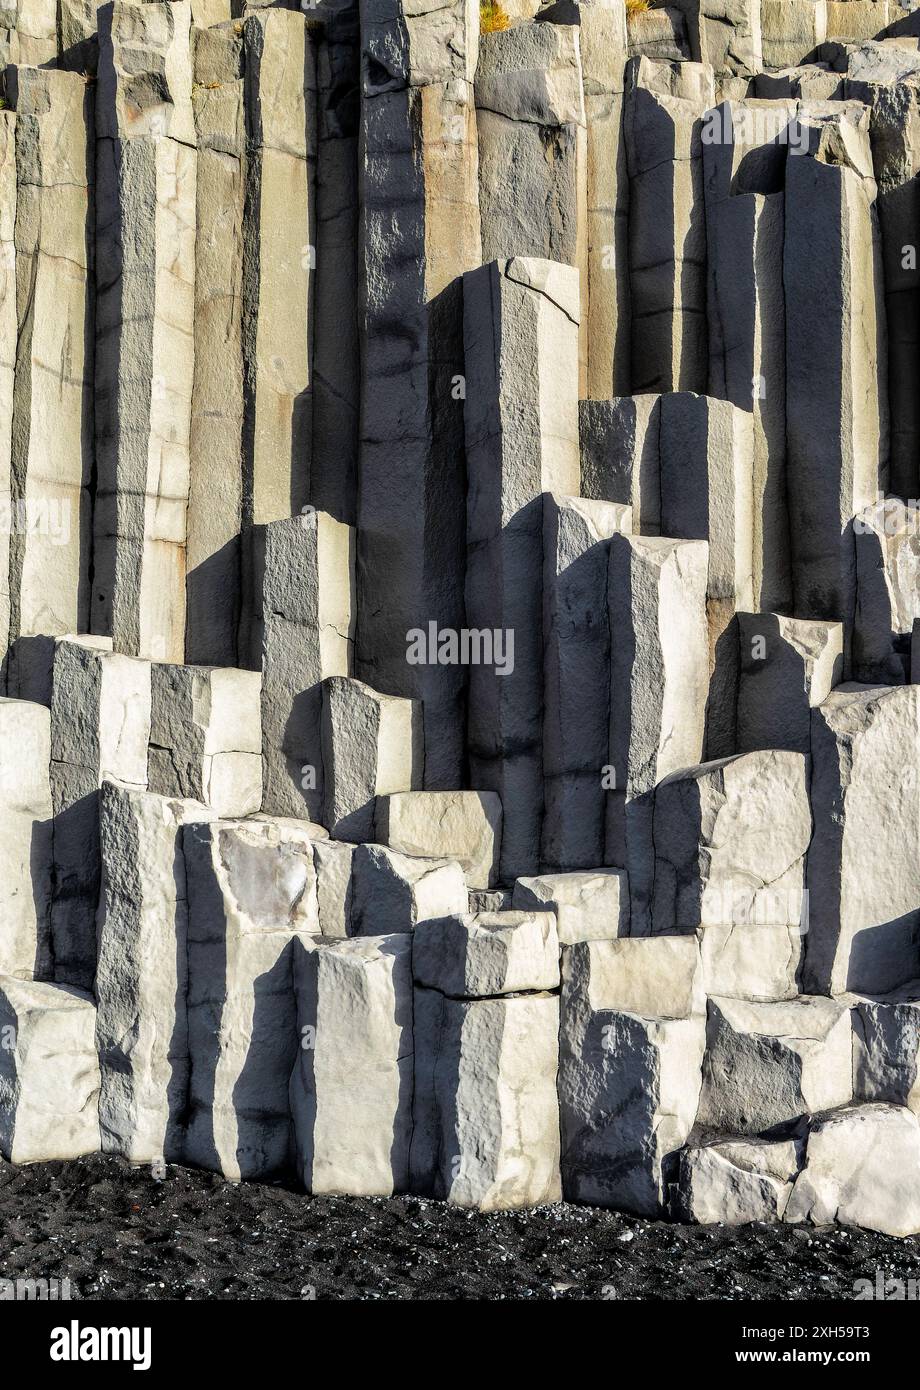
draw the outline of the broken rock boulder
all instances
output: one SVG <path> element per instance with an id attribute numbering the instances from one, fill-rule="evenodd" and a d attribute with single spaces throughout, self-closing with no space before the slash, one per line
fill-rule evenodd
<path id="1" fill-rule="evenodd" d="M 897 1106 L 874 1104 L 849 1106 L 815 1118 L 808 1132 L 804 1168 L 798 1177 L 785 1210 L 785 1221 L 826 1225 L 836 1222 L 899 1237 L 920 1233 L 920 1123 L 913 1111 Z"/>
<path id="2" fill-rule="evenodd" d="M 681 1152 L 676 1205 L 681 1218 L 703 1224 L 741 1225 L 752 1222 L 773 1222 L 782 1220 L 799 1168 L 798 1146 L 794 1140 L 769 1141 L 746 1138 L 737 1138 L 690 1146 Z"/>

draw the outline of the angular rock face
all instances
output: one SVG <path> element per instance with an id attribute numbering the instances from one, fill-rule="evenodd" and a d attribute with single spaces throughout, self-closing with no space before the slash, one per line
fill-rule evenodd
<path id="1" fill-rule="evenodd" d="M 374 824 L 377 842 L 407 855 L 427 858 L 450 857 L 459 859 L 469 889 L 487 889 L 497 882 L 502 829 L 501 802 L 495 793 L 398 792 L 377 798 Z"/>
<path id="2" fill-rule="evenodd" d="M 616 536 L 611 540 L 608 579 L 608 614 L 611 635 L 609 763 L 603 770 L 608 788 L 605 862 L 628 870 L 632 897 L 633 935 L 645 932 L 655 870 L 652 843 L 652 787 L 674 770 L 697 762 L 703 754 L 709 651 L 706 611 L 708 545 L 701 541 L 677 541 L 665 538 Z"/>
<path id="3" fill-rule="evenodd" d="M 738 751 L 744 753 L 758 749 L 787 749 L 807 754 L 811 747 L 811 709 L 822 704 L 843 677 L 843 629 L 841 624 L 796 619 L 768 613 L 739 613 L 738 618 L 740 661 L 736 730 Z"/>
<path id="4" fill-rule="evenodd" d="M 855 513 L 873 501 L 888 454 L 883 326 L 885 308 L 878 291 L 882 271 L 868 134 L 843 123 L 836 128 L 824 126 L 825 134 L 850 141 L 854 158 L 844 161 L 837 150 L 824 155 L 820 142 L 813 155 L 788 159 L 786 168 L 783 270 L 786 299 L 786 367 L 787 470 L 794 595 L 797 615 L 853 623 L 856 604 L 856 570 L 851 521 Z M 828 402 L 828 418 L 822 422 L 818 401 Z M 820 278 L 813 273 L 816 260 L 825 268 Z"/>
<path id="5" fill-rule="evenodd" d="M 606 762 L 608 742 L 610 635 L 607 613 L 607 592 L 610 536 L 631 530 L 631 509 L 611 503 L 547 494 L 543 506 L 543 606 L 544 696 L 543 741 L 544 808 L 541 859 L 546 868 L 565 870 L 603 861 L 606 792 L 599 771 Z"/>
<path id="6" fill-rule="evenodd" d="M 0 1153 L 14 1164 L 80 1157 L 98 1151 L 100 1144 L 98 1111 L 99 1067 L 94 1046 L 95 1008 L 92 996 L 79 989 L 0 976 L 0 1024 L 5 1042 L 0 1052 Z"/>
<path id="7" fill-rule="evenodd" d="M 351 675 L 354 631 L 354 532 L 327 514 L 308 510 L 303 515 L 256 528 L 252 536 L 253 606 L 249 635 L 251 665 L 262 671 L 261 701 L 264 809 L 272 814 L 320 819 L 326 793 L 323 680 Z"/>
<path id="8" fill-rule="evenodd" d="M 706 328 L 706 249 L 702 215 L 701 117 L 714 98 L 712 69 L 700 63 L 670 63 L 641 57 L 632 64 L 624 112 L 630 191 L 629 248 L 632 331 L 631 359 L 633 391 L 705 390 Z"/>
<path id="9" fill-rule="evenodd" d="M 920 831 L 919 792 L 913 755 L 918 737 L 917 687 L 882 687 L 843 685 L 812 713 L 812 802 L 814 833 L 807 864 L 810 916 L 805 969 L 806 986 L 817 992 L 887 992 L 915 978 L 918 933 L 917 842 Z M 890 858 L 883 875 L 872 866 L 881 843 Z"/>
<path id="10" fill-rule="evenodd" d="M 754 1139 L 737 1139 L 687 1147 L 681 1155 L 678 1185 L 678 1207 L 683 1218 L 703 1224 L 716 1223 L 731 1225 L 782 1220 L 799 1170 L 799 1156 L 793 1140 L 770 1142 Z"/>
<path id="11" fill-rule="evenodd" d="M 189 1096 L 188 989 L 188 902 L 182 825 L 200 826 L 211 817 L 207 808 L 196 801 L 163 797 L 106 781 L 101 789 L 100 814 L 103 890 L 95 987 L 99 1003 L 94 1032 L 101 1073 L 99 1107 L 102 1148 L 136 1163 L 177 1162 L 183 1157 L 184 1125 Z"/>
<path id="12" fill-rule="evenodd" d="M 0 992 L 13 1030 L 0 1067 L 0 1148 L 25 1162 L 102 1148 L 138 1163 L 193 1162 L 234 1179 L 295 1173 L 312 1192 L 417 1195 L 490 1210 L 568 1198 L 703 1222 L 840 1220 L 894 1233 L 920 1229 L 910 1194 L 917 1161 L 920 898 L 920 542 L 917 24 L 887 0 L 683 0 L 628 14 L 621 0 L 510 0 L 505 30 L 470 0 L 330 0 L 243 5 L 224 0 L 23 0 L 0 17 L 0 611 Z"/>
<path id="13" fill-rule="evenodd" d="M 116 650 L 163 661 L 184 659 L 186 513 L 189 491 L 189 457 L 193 348 L 197 150 L 191 99 L 190 5 L 115 0 L 101 9 L 99 73 L 96 94 L 96 263 L 106 268 L 97 286 L 95 332 L 96 507 L 94 513 L 94 579 L 91 611 L 93 630 L 113 636 Z"/>
<path id="14" fill-rule="evenodd" d="M 905 505 L 894 498 L 877 503 L 854 520 L 857 580 L 857 597 L 853 646 L 853 677 L 861 682 L 891 685 L 902 683 L 909 676 L 907 643 L 915 620 L 920 614 L 920 508 Z"/>
<path id="15" fill-rule="evenodd" d="M 797 1179 L 784 1213 L 787 1221 L 806 1221 L 823 1226 L 833 1221 L 899 1236 L 916 1234 L 920 1228 L 920 1212 L 915 1185 L 920 1166 L 920 1127 L 914 1113 L 901 1107 L 880 1104 L 849 1107 L 818 1117 L 809 1128 L 804 1167 Z"/>
<path id="16" fill-rule="evenodd" d="M 49 711 L 39 705 L 12 699 L 0 699 L 0 793 L 3 799 L 3 831 L 0 837 L 0 872 L 2 876 L 3 926 L 0 935 L 0 963 L 4 975 L 25 979 L 54 979 L 55 963 L 51 902 L 53 801 L 48 773 L 51 743 Z"/>
<path id="17" fill-rule="evenodd" d="M 473 0 L 455 0 L 443 9 L 424 11 L 402 3 L 383 9 L 371 0 L 361 6 L 359 317 L 362 340 L 361 428 L 358 499 L 358 609 L 356 674 L 380 691 L 424 700 L 429 762 L 425 786 L 449 790 L 458 783 L 463 760 L 463 670 L 457 665 L 406 662 L 408 633 L 431 622 L 443 628 L 463 628 L 464 508 L 466 481 L 463 459 L 463 298 L 456 278 L 482 263 L 478 195 L 476 118 L 473 91 L 480 35 Z M 386 604 L 380 604 L 380 582 L 386 584 Z"/>
<path id="18" fill-rule="evenodd" d="M 916 1113 L 920 1110 L 920 1087 L 918 1083 L 918 1064 L 920 1053 L 920 987 L 913 982 L 886 996 L 878 997 L 853 996 L 853 1053 L 854 1099 L 858 1102 L 885 1102 L 906 1107 Z"/>
<path id="19" fill-rule="evenodd" d="M 805 858 L 812 835 L 807 761 L 801 754 L 771 751 L 706 764 L 666 778 L 654 791 L 655 876 L 652 921 L 654 931 L 664 933 L 730 925 L 807 927 L 804 898 Z"/>
<path id="20" fill-rule="evenodd" d="M 539 576 L 543 552 L 543 493 L 579 493 L 578 379 L 579 281 L 575 269 L 538 259 L 518 258 L 491 264 L 464 277 L 464 333 L 466 356 L 465 425 L 468 475 L 467 522 L 466 617 L 478 641 L 469 672 L 468 742 L 471 778 L 477 786 L 498 792 L 503 805 L 502 880 L 507 882 L 539 868 L 543 793 L 542 762 L 543 651 Z"/>
<path id="21" fill-rule="evenodd" d="M 325 794 L 324 819 L 337 838 L 355 842 L 372 839 L 376 798 L 399 792 L 409 792 L 421 786 L 426 755 L 420 707 L 415 701 L 381 695 L 358 680 L 331 678 L 324 683 L 322 698 L 322 750 Z"/>
<path id="22" fill-rule="evenodd" d="M 99 789 L 106 777 L 140 791 L 146 787 L 151 703 L 150 662 L 109 651 L 93 642 L 80 639 L 55 642 L 51 672 L 51 748 L 50 779 L 54 813 L 53 836 L 54 882 L 52 905 L 52 933 L 55 980 L 91 989 L 96 965 L 96 911 L 100 892 Z"/>
<path id="23" fill-rule="evenodd" d="M 351 935 L 375 936 L 412 931 L 417 923 L 466 912 L 468 903 L 466 884 L 461 864 L 452 860 L 409 857 L 378 845 L 358 845 L 353 859 L 350 928 Z"/>
<path id="24" fill-rule="evenodd" d="M 294 985 L 294 963 L 299 942 L 319 932 L 316 884 L 311 836 L 285 822 L 216 822 L 188 827 L 182 836 L 188 883 L 188 1044 L 190 1060 L 189 1115 L 184 1144 L 185 1160 L 232 1178 L 267 1177 L 286 1170 L 294 1157 L 288 1081 L 297 1056 L 297 1014 Z"/>
<path id="25" fill-rule="evenodd" d="M 366 939 L 323 943 L 295 942 L 294 978 L 297 1006 L 297 1048 L 289 1086 L 298 1168 L 307 1192 L 386 1196 L 407 1188 L 412 1116 L 414 1049 L 410 937 L 379 935 Z"/>
<path id="26" fill-rule="evenodd" d="M 677 1153 L 690 1134 L 696 1115 L 705 1038 L 704 1000 L 701 985 L 699 951 L 694 938 L 668 938 L 584 942 L 563 949 L 559 1084 L 563 1190 L 567 1199 L 616 1207 L 647 1216 L 661 1213 Z"/>
<path id="27" fill-rule="evenodd" d="M 422 923 L 413 935 L 412 971 L 417 984 L 455 998 L 474 998 L 555 990 L 559 985 L 559 940 L 553 913 L 510 911 L 450 917 Z"/>
<path id="28" fill-rule="evenodd" d="M 559 1045 L 559 997 L 542 992 L 508 997 L 453 999 L 431 989 L 415 988 L 415 1083 L 409 1177 L 414 1191 L 444 1199 L 456 1205 L 490 1211 L 560 1201 L 558 1109 L 555 1090 Z"/>
<path id="29" fill-rule="evenodd" d="M 220 816 L 246 815 L 260 809 L 262 802 L 262 775 L 259 673 L 240 670 L 154 664 L 151 668 L 151 721 L 148 763 L 148 789 L 159 794 L 198 799 Z"/>
<path id="30" fill-rule="evenodd" d="M 698 1120 L 701 1125 L 726 1133 L 755 1134 L 812 1113 L 847 1104 L 852 1098 L 852 1048 L 849 1010 L 837 1000 L 805 995 L 785 1002 L 753 1002 L 711 997 L 708 1007 L 707 1038 Z"/>
<path id="31" fill-rule="evenodd" d="M 629 935 L 629 899 L 628 878 L 624 871 L 609 869 L 590 872 L 550 874 L 516 880 L 513 892 L 513 907 L 519 910 L 545 909 L 555 913 L 560 943 L 571 946 L 577 942 L 625 936 Z"/>
<path id="32" fill-rule="evenodd" d="M 15 267 L 18 332 L 12 415 L 12 508 L 24 513 L 26 525 L 10 528 L 10 637 L 36 633 L 57 635 L 86 630 L 89 621 L 88 546 L 92 500 L 89 493 L 93 462 L 93 238 L 95 159 L 93 87 L 78 73 L 21 67 L 11 72 L 6 85 L 7 99 L 16 109 Z"/>

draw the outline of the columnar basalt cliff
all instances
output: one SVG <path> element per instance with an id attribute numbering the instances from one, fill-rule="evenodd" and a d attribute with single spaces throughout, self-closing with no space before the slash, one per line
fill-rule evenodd
<path id="1" fill-rule="evenodd" d="M 475 0 L 325 0 L 288 8 L 218 0 L 23 0 L 3 11 L 0 128 L 0 1044 L 0 1151 L 18 1164 L 108 1151 L 140 1164 L 187 1163 L 244 1180 L 295 1172 L 309 1193 L 416 1193 L 483 1210 L 571 1200 L 700 1222 L 841 1221 L 898 1235 L 920 1230 L 920 13 L 883 0 L 683 0 L 627 13 L 622 0 L 516 0 L 482 24 Z"/>

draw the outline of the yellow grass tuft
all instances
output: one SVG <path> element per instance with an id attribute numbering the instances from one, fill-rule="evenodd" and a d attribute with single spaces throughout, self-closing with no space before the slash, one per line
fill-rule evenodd
<path id="1" fill-rule="evenodd" d="M 485 33 L 497 32 L 506 30 L 511 26 L 509 17 L 502 7 L 499 0 L 480 0 L 480 32 Z"/>

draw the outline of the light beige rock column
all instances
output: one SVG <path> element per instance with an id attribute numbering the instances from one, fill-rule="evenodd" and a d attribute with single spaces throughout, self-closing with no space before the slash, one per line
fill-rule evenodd
<path id="1" fill-rule="evenodd" d="M 16 298 L 15 245 L 14 239 L 17 190 L 16 182 L 15 115 L 14 111 L 2 110 L 0 114 L 0 519 L 5 522 L 0 528 L 0 644 L 5 652 L 9 641 L 10 619 L 9 564 L 12 511 L 11 479 L 12 416 L 18 322 Z"/>
<path id="2" fill-rule="evenodd" d="M 464 298 L 467 387 L 466 432 L 468 474 L 467 525 L 468 546 L 466 608 L 471 631 L 487 638 L 488 652 L 479 641 L 469 672 L 469 751 L 472 786 L 499 792 L 504 810 L 501 882 L 538 871 L 543 793 L 542 748 L 543 655 L 541 597 L 543 493 L 579 494 L 578 385 L 578 277 L 575 268 L 537 259 L 517 258 L 487 265 L 465 277 Z"/>
<path id="3" fill-rule="evenodd" d="M 195 86 L 191 94 L 198 142 L 195 259 L 195 356 L 190 433 L 191 469 L 187 526 L 187 612 L 185 660 L 228 666 L 237 662 L 241 596 L 240 544 L 243 480 L 241 453 L 244 409 L 242 327 L 242 256 L 246 174 L 243 34 L 239 22 L 193 30 Z"/>
<path id="4" fill-rule="evenodd" d="M 243 236 L 243 375 L 245 408 L 243 438 L 243 520 L 258 525 L 290 517 L 308 503 L 312 428 L 311 356 L 313 331 L 313 288 L 315 261 L 316 83 L 314 44 L 302 12 L 271 8 L 248 13 L 244 20 L 244 40 L 247 160 Z"/>
<path id="5" fill-rule="evenodd" d="M 618 535 L 611 538 L 608 577 L 608 609 L 611 642 L 609 763 L 603 770 L 607 794 L 605 863 L 628 870 L 632 903 L 631 933 L 640 936 L 648 931 L 647 915 L 652 888 L 653 866 L 651 789 L 666 776 L 702 759 L 709 671 L 706 612 L 707 542 Z"/>
<path id="6" fill-rule="evenodd" d="M 483 262 L 519 255 L 545 258 L 578 268 L 582 309 L 580 331 L 580 391 L 584 395 L 587 385 L 588 329 L 587 218 L 588 146 L 580 47 L 580 25 L 545 23 L 522 25 L 482 36 L 475 85 L 479 155 L 479 190 Z"/>
<path id="7" fill-rule="evenodd" d="M 624 117 L 630 185 L 629 241 L 632 326 L 632 391 L 705 390 L 707 345 L 706 318 L 706 249 L 703 211 L 701 117 L 714 101 L 712 69 L 705 64 L 657 62 L 644 56 L 630 64 Z"/>
<path id="8" fill-rule="evenodd" d="M 21 67 L 7 73 L 7 92 L 16 105 L 17 158 L 16 265 L 18 334 L 12 424 L 12 506 L 10 536 L 11 639 L 23 634 L 60 634 L 87 630 L 89 615 L 90 480 L 93 466 L 93 248 L 92 239 L 94 163 L 93 88 L 81 74 Z"/>
<path id="9" fill-rule="evenodd" d="M 94 581 L 91 630 L 112 636 L 117 651 L 164 660 L 184 660 L 186 515 L 189 484 L 189 440 L 193 366 L 195 204 L 197 155 L 191 96 L 190 10 L 187 2 L 138 4 L 117 0 L 100 10 L 100 60 L 96 93 L 97 183 L 96 224 L 98 276 L 96 308 L 96 435 L 97 489 L 94 519 Z"/>

